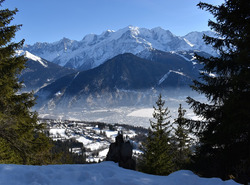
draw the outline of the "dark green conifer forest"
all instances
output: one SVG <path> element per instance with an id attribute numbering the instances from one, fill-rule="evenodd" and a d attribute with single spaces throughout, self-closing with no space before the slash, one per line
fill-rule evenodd
<path id="1" fill-rule="evenodd" d="M 174 162 L 175 170 L 187 169 L 188 166 L 190 162 L 191 151 L 190 146 L 191 148 L 191 140 L 189 131 L 186 125 L 188 120 L 185 116 L 186 110 L 184 109 L 183 108 L 181 104 L 180 103 L 178 110 L 178 116 L 174 121 L 173 126 L 173 130 L 174 130 L 172 138 L 172 142 L 174 149 Z"/>
<path id="2" fill-rule="evenodd" d="M 204 66 L 200 81 L 194 81 L 193 89 L 199 93 L 206 96 L 208 103 L 200 102 L 190 97 L 189 96 L 187 101 L 191 106 L 196 114 L 204 118 L 202 121 L 193 121 L 189 122 L 189 126 L 199 138 L 200 144 L 197 150 L 195 159 L 194 168 L 198 173 L 208 177 L 216 176 L 225 179 L 232 178 L 239 182 L 244 183 L 250 182 L 250 112 L 250 18 L 250 0 L 227 0 L 221 5 L 215 6 L 205 3 L 199 3 L 198 7 L 211 13 L 214 17 L 215 21 L 209 21 L 208 24 L 213 31 L 218 35 L 214 38 L 204 35 L 205 42 L 212 45 L 218 52 L 219 56 L 215 57 L 206 58 L 196 55 L 197 58 Z"/>
<path id="3" fill-rule="evenodd" d="M 21 29 L 21 25 L 12 25 L 11 22 L 18 10 L 1 9 L 0 12 L 0 96 L 0 163 L 34 164 L 47 164 L 49 157 L 48 157 L 51 146 L 51 142 L 43 133 L 44 124 L 38 124 L 37 113 L 31 111 L 31 107 L 35 104 L 35 99 L 32 93 L 19 93 L 22 87 L 22 83 L 19 82 L 17 77 L 25 67 L 26 60 L 25 60 L 24 56 L 16 56 L 15 51 L 22 48 L 24 40 L 15 43 L 13 40 L 17 31 Z M 5 0 L 0 0 L 0 6 L 4 1 Z"/>
<path id="4" fill-rule="evenodd" d="M 167 110 L 162 109 L 163 103 L 160 96 L 157 102 L 158 109 L 153 108 L 160 113 L 154 113 L 153 117 L 157 119 L 157 123 L 151 122 L 151 128 L 145 145 L 143 158 L 144 162 L 144 172 L 158 174 L 155 164 L 159 166 L 164 163 L 169 172 L 174 169 L 180 169 L 187 166 L 199 174 L 206 177 L 219 177 L 225 180 L 230 178 L 245 184 L 250 181 L 250 108 L 250 44 L 250 1 L 246 0 L 226 0 L 223 4 L 216 6 L 205 3 L 199 3 L 198 7 L 210 12 L 214 16 L 215 21 L 209 20 L 208 25 L 216 34 L 215 38 L 204 35 L 205 44 L 211 44 L 218 53 L 217 57 L 210 57 L 208 58 L 196 55 L 199 62 L 204 66 L 202 70 L 200 80 L 195 80 L 192 89 L 203 95 L 207 98 L 207 102 L 200 102 L 191 97 L 187 97 L 187 102 L 191 107 L 196 115 L 202 118 L 201 120 L 188 120 L 184 118 L 185 112 L 180 106 L 178 118 L 174 121 L 179 125 L 174 130 L 174 135 L 171 148 L 166 144 L 170 142 L 169 132 L 165 132 L 169 123 L 164 123 L 163 117 L 168 115 Z M 183 143 L 190 143 L 187 127 L 199 140 L 192 158 L 190 160 L 191 149 Z M 156 160 L 156 154 L 163 146 L 167 147 L 161 151 L 168 160 Z M 164 133 L 166 137 L 157 140 L 159 133 Z M 190 161 L 192 165 L 187 165 Z"/>
<path id="5" fill-rule="evenodd" d="M 154 106 L 154 110 L 153 117 L 155 121 L 150 120 L 150 126 L 148 134 L 147 139 L 142 149 L 144 153 L 139 161 L 138 167 L 140 171 L 151 174 L 160 175 L 168 175 L 174 171 L 173 152 L 173 148 L 171 142 L 171 137 L 170 133 L 172 128 L 171 129 L 171 124 L 169 120 L 170 116 L 169 114 L 170 112 L 167 107 L 164 107 L 165 102 L 162 98 L 161 93 L 156 102 L 156 106 Z"/>

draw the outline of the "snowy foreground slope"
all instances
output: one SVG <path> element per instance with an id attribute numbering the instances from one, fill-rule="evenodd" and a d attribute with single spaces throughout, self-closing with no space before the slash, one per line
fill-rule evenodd
<path id="1" fill-rule="evenodd" d="M 178 171 L 173 173 L 168 176 L 158 176 L 150 175 L 134 171 L 128 170 L 118 167 L 118 165 L 112 162 L 103 162 L 99 164 L 71 165 L 59 165 L 37 166 L 9 165 L 4 164 L 0 165 L 0 185 L 84 185 L 152 185 L 237 185 L 237 183 L 232 180 L 227 181 L 223 181 L 217 178 L 201 178 L 197 176 L 190 171 Z"/>

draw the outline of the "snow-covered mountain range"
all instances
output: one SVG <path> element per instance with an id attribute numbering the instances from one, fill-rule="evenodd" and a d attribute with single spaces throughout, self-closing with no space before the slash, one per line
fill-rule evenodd
<path id="1" fill-rule="evenodd" d="M 33 45 L 26 45 L 23 49 L 47 60 L 62 66 L 84 70 L 90 69 L 98 66 L 107 60 L 112 58 L 120 54 L 127 53 L 138 54 L 141 52 L 149 51 L 153 49 L 164 51 L 182 51 L 195 50 L 204 51 L 215 56 L 216 53 L 211 46 L 205 44 L 202 38 L 203 34 L 211 36 L 215 34 L 209 31 L 205 32 L 193 32 L 181 37 L 159 27 L 151 29 L 142 28 L 131 26 L 129 26 L 117 31 L 108 30 L 99 35 L 93 34 L 86 35 L 81 41 L 77 41 L 66 38 L 54 43 L 37 43 Z"/>

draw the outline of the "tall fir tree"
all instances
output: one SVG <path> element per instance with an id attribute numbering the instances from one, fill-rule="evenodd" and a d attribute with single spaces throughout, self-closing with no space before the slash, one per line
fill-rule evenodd
<path id="1" fill-rule="evenodd" d="M 19 83 L 17 77 L 25 67 L 26 60 L 25 60 L 24 56 L 16 56 L 15 51 L 23 47 L 24 40 L 17 43 L 12 42 L 12 40 L 15 36 L 16 32 L 20 29 L 21 25 L 10 25 L 10 24 L 18 10 L 1 9 L 0 12 L 0 163 L 36 164 L 44 164 L 48 163 L 47 158 L 50 148 L 50 140 L 42 133 L 43 125 L 38 123 L 37 117 L 37 113 L 29 111 L 34 104 L 36 102 L 32 93 L 19 93 L 23 83 Z M 0 7 L 4 1 L 5 0 L 0 0 Z"/>
<path id="2" fill-rule="evenodd" d="M 203 117 L 205 121 L 194 121 L 189 124 L 190 128 L 195 128 L 200 139 L 200 146 L 197 152 L 196 167 L 200 174 L 208 176 L 217 176 L 226 179 L 231 177 L 242 183 L 250 182 L 250 126 L 250 103 L 249 99 L 250 95 L 250 10 L 250 0 L 226 0 L 222 5 L 215 6 L 205 3 L 198 3 L 199 8 L 209 11 L 215 17 L 215 21 L 209 21 L 208 24 L 213 31 L 219 36 L 215 38 L 204 36 L 205 42 L 212 45 L 219 53 L 219 57 L 215 57 L 205 58 L 200 56 L 196 56 L 199 61 L 205 66 L 201 75 L 203 81 L 194 81 L 193 89 L 207 97 L 209 103 L 203 103 L 188 97 L 187 101 L 191 106 L 196 114 Z M 209 75 L 212 73 L 217 76 Z"/>
<path id="3" fill-rule="evenodd" d="M 178 110 L 178 118 L 176 119 L 175 120 L 173 124 L 174 126 L 174 130 L 173 143 L 175 147 L 174 152 L 175 150 L 174 161 L 175 165 L 175 170 L 178 170 L 186 168 L 190 161 L 191 149 L 190 150 L 191 140 L 189 136 L 189 131 L 187 128 L 186 124 L 188 120 L 185 117 L 186 110 L 184 109 L 183 108 L 181 104 L 180 103 Z"/>
<path id="4" fill-rule="evenodd" d="M 158 175 L 167 175 L 173 172 L 174 168 L 172 158 L 173 160 L 173 153 L 171 143 L 171 135 L 170 137 L 171 128 L 170 121 L 166 121 L 170 118 L 168 108 L 164 108 L 165 101 L 162 100 L 162 96 L 160 94 L 156 103 L 157 107 L 153 106 L 154 110 L 153 117 L 157 122 L 150 120 L 150 126 L 148 136 L 143 149 L 144 154 L 142 155 L 138 165 L 139 170 L 146 173 Z"/>

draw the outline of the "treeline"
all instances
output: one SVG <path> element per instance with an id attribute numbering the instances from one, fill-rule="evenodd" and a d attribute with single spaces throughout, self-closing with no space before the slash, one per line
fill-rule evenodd
<path id="1" fill-rule="evenodd" d="M 51 164 L 85 164 L 86 162 L 86 153 L 85 155 L 86 150 L 83 145 L 83 144 L 73 139 L 68 139 L 70 140 L 60 141 L 62 140 L 53 141 L 53 146 L 51 150 Z M 78 148 L 79 150 L 77 153 L 73 151 L 74 148 Z"/>
<path id="2" fill-rule="evenodd" d="M 185 117 L 185 111 L 180 103 L 178 113 L 178 118 L 176 118 L 172 124 L 169 120 L 170 116 L 170 112 L 167 107 L 164 107 L 165 102 L 160 94 L 155 106 L 153 116 L 154 120 L 150 120 L 150 127 L 145 142 L 143 142 L 142 147 L 143 154 L 141 155 L 137 161 L 137 166 L 138 170 L 146 173 L 158 175 L 167 175 L 175 171 L 182 169 L 188 168 L 190 164 L 191 156 L 191 145 L 192 145 L 188 130 L 186 124 L 188 120 Z"/>

